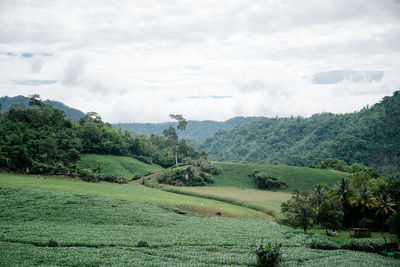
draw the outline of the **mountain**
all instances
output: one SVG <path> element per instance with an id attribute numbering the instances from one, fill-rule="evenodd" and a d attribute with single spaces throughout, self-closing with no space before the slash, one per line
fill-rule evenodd
<path id="1" fill-rule="evenodd" d="M 255 120 L 260 119 L 260 117 L 236 117 L 223 122 L 212 121 L 208 120 L 204 121 L 193 121 L 189 120 L 186 129 L 182 134 L 182 137 L 186 139 L 192 139 L 198 142 L 202 142 L 206 138 L 212 136 L 217 132 L 221 130 L 227 130 L 232 129 L 237 126 L 242 125 Z M 167 122 L 163 123 L 125 123 L 113 124 L 114 129 L 118 129 L 127 130 L 134 136 L 145 134 L 145 135 L 149 135 L 154 134 L 163 135 L 163 130 L 167 128 L 171 125 L 176 127 L 177 123 L 175 122 Z"/>
<path id="2" fill-rule="evenodd" d="M 72 118 L 73 120 L 77 120 L 86 115 L 86 114 L 81 111 L 78 110 L 67 106 L 61 102 L 50 100 L 46 100 L 45 103 L 53 106 L 58 109 L 60 109 L 64 111 L 68 118 Z M 21 95 L 13 97 L 4 96 L 6 97 L 0 97 L 1 111 L 9 110 L 9 109 L 11 105 L 21 103 L 25 103 L 28 107 L 29 98 Z"/>
<path id="3" fill-rule="evenodd" d="M 262 118 L 229 130 L 218 131 L 213 137 L 208 138 L 201 144 L 200 149 L 205 150 L 213 159 L 223 161 L 281 164 L 300 166 L 305 166 L 315 163 L 318 158 L 334 158 L 341 159 L 350 164 L 357 162 L 376 168 L 386 174 L 400 173 L 400 91 L 396 91 L 392 96 L 383 98 L 381 102 L 370 107 L 364 107 L 361 111 L 347 114 L 336 114 L 328 113 L 316 114 L 308 118 L 299 117 L 281 118 Z"/>

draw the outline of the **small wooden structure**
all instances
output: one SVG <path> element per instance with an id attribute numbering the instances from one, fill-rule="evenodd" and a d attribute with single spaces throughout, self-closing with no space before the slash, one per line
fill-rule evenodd
<path id="1" fill-rule="evenodd" d="M 350 228 L 350 237 L 361 238 L 367 238 L 371 237 L 371 230 L 367 228 Z"/>

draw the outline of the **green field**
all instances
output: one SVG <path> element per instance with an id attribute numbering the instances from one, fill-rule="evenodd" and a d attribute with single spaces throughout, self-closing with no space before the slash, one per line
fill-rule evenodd
<path id="1" fill-rule="evenodd" d="M 330 185 L 334 184 L 341 179 L 345 177 L 344 173 L 333 171 L 303 167 L 297 167 L 281 165 L 242 164 L 222 162 L 214 163 L 222 169 L 221 173 L 213 176 L 214 180 L 214 184 L 210 185 L 211 186 L 233 187 L 255 189 L 256 187 L 255 183 L 250 175 L 255 171 L 259 171 L 260 173 L 264 173 L 286 183 L 288 187 L 287 191 L 306 189 L 310 189 L 317 184 L 323 184 Z"/>
<path id="2" fill-rule="evenodd" d="M 203 196 L 210 198 L 210 196 L 220 197 L 222 201 L 222 199 L 231 200 L 235 200 L 231 203 L 237 203 L 246 206 L 258 208 L 274 216 L 279 217 L 281 210 L 281 203 L 286 201 L 291 198 L 291 194 L 286 192 L 278 192 L 244 188 L 230 187 L 211 187 L 208 186 L 204 187 L 181 187 L 177 189 L 187 192 L 195 193 L 196 195 Z"/>
<path id="3" fill-rule="evenodd" d="M 14 174 L 0 173 L 0 186 L 27 189 L 35 189 L 59 192 L 69 192 L 81 194 L 86 194 L 116 198 L 137 201 L 149 202 L 163 204 L 181 208 L 181 209 L 207 215 L 214 215 L 217 211 L 221 212 L 223 216 L 257 218 L 268 218 L 259 212 L 246 208 L 218 201 L 188 196 L 166 192 L 161 190 L 147 187 L 134 183 L 126 184 L 94 183 L 90 183 L 77 179 L 61 177 L 37 176 Z"/>
<path id="4" fill-rule="evenodd" d="M 399 266 L 400 261 L 375 254 L 342 250 L 329 251 L 311 249 L 306 246 L 312 236 L 286 232 L 266 220 L 211 217 L 203 217 L 195 215 L 179 215 L 172 208 L 156 204 L 91 195 L 0 187 L 0 266 L 172 266 L 247 266 L 255 264 L 255 258 L 250 252 L 250 246 L 263 238 L 269 241 L 281 242 L 284 259 L 283 266 Z M 42 185 L 53 180 L 45 179 Z"/>
<path id="5" fill-rule="evenodd" d="M 214 183 L 201 187 L 176 187 L 164 185 L 156 185 L 154 180 L 145 184 L 160 188 L 167 191 L 214 199 L 262 211 L 272 215 L 278 218 L 281 216 L 281 203 L 290 199 L 290 192 L 296 189 L 311 189 L 317 184 L 324 184 L 331 185 L 345 177 L 345 174 L 335 171 L 279 165 L 241 164 L 236 163 L 216 162 L 215 164 L 221 168 L 222 172 L 217 175 L 213 175 Z M 257 189 L 253 179 L 250 175 L 255 171 L 275 177 L 284 182 L 289 186 L 286 190 L 276 190 L 274 191 Z"/>
<path id="6" fill-rule="evenodd" d="M 159 171 L 163 169 L 161 166 L 154 164 L 150 165 L 140 161 L 131 157 L 121 156 L 108 155 L 88 154 L 83 154 L 77 166 L 80 168 L 93 170 L 97 166 L 97 162 L 103 162 L 103 168 L 100 173 L 107 174 L 111 174 L 119 177 L 123 177 L 129 180 L 136 175 L 142 176 L 151 173 Z"/>

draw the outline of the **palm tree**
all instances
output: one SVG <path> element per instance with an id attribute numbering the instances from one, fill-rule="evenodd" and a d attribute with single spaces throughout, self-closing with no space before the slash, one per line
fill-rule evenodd
<path id="1" fill-rule="evenodd" d="M 382 236 L 384 231 L 385 225 L 386 216 L 392 213 L 396 213 L 396 212 L 393 208 L 395 205 L 395 203 L 394 203 L 389 195 L 390 194 L 384 194 L 380 193 L 376 198 L 377 205 L 376 205 L 378 209 L 377 208 L 376 215 L 380 214 L 381 216 L 382 214 Z"/>
<path id="2" fill-rule="evenodd" d="M 353 189 L 348 180 L 349 179 L 342 178 L 334 188 L 333 194 L 333 198 L 337 200 L 342 206 L 344 214 L 343 220 L 342 223 L 344 227 L 347 227 L 352 216 L 350 208 L 351 204 L 351 198 L 354 194 Z"/>
<path id="3" fill-rule="evenodd" d="M 313 188 L 313 197 L 316 208 L 317 209 L 319 208 L 322 202 L 324 197 L 325 197 L 325 187 L 323 185 L 319 184 Z"/>
<path id="4" fill-rule="evenodd" d="M 373 195 L 371 191 L 368 190 L 365 186 L 361 186 L 360 190 L 357 193 L 356 198 L 354 202 L 355 205 L 361 207 L 361 213 L 363 214 L 364 224 L 363 222 L 363 227 L 365 227 L 365 224 L 366 214 L 368 210 L 376 206 L 377 205 L 376 200 Z"/>
<path id="5" fill-rule="evenodd" d="M 335 199 L 336 197 L 344 206 L 352 204 L 351 203 L 351 199 L 350 199 L 353 194 L 353 190 L 350 184 L 347 179 L 344 178 L 343 177 L 335 187 L 334 190 Z"/>

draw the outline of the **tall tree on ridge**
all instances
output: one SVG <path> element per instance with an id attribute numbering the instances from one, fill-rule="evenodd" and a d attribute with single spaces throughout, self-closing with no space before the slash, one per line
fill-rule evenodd
<path id="1" fill-rule="evenodd" d="M 172 148 L 173 152 L 175 156 L 175 163 L 177 167 L 178 165 L 178 153 L 179 137 L 174 127 L 173 126 L 169 126 L 168 128 L 163 130 L 164 135 L 167 139 L 169 144 Z M 187 125 L 187 121 L 183 118 L 182 114 L 170 114 L 169 117 L 178 121 L 177 129 L 181 131 L 181 135 L 184 130 L 185 130 Z"/>

